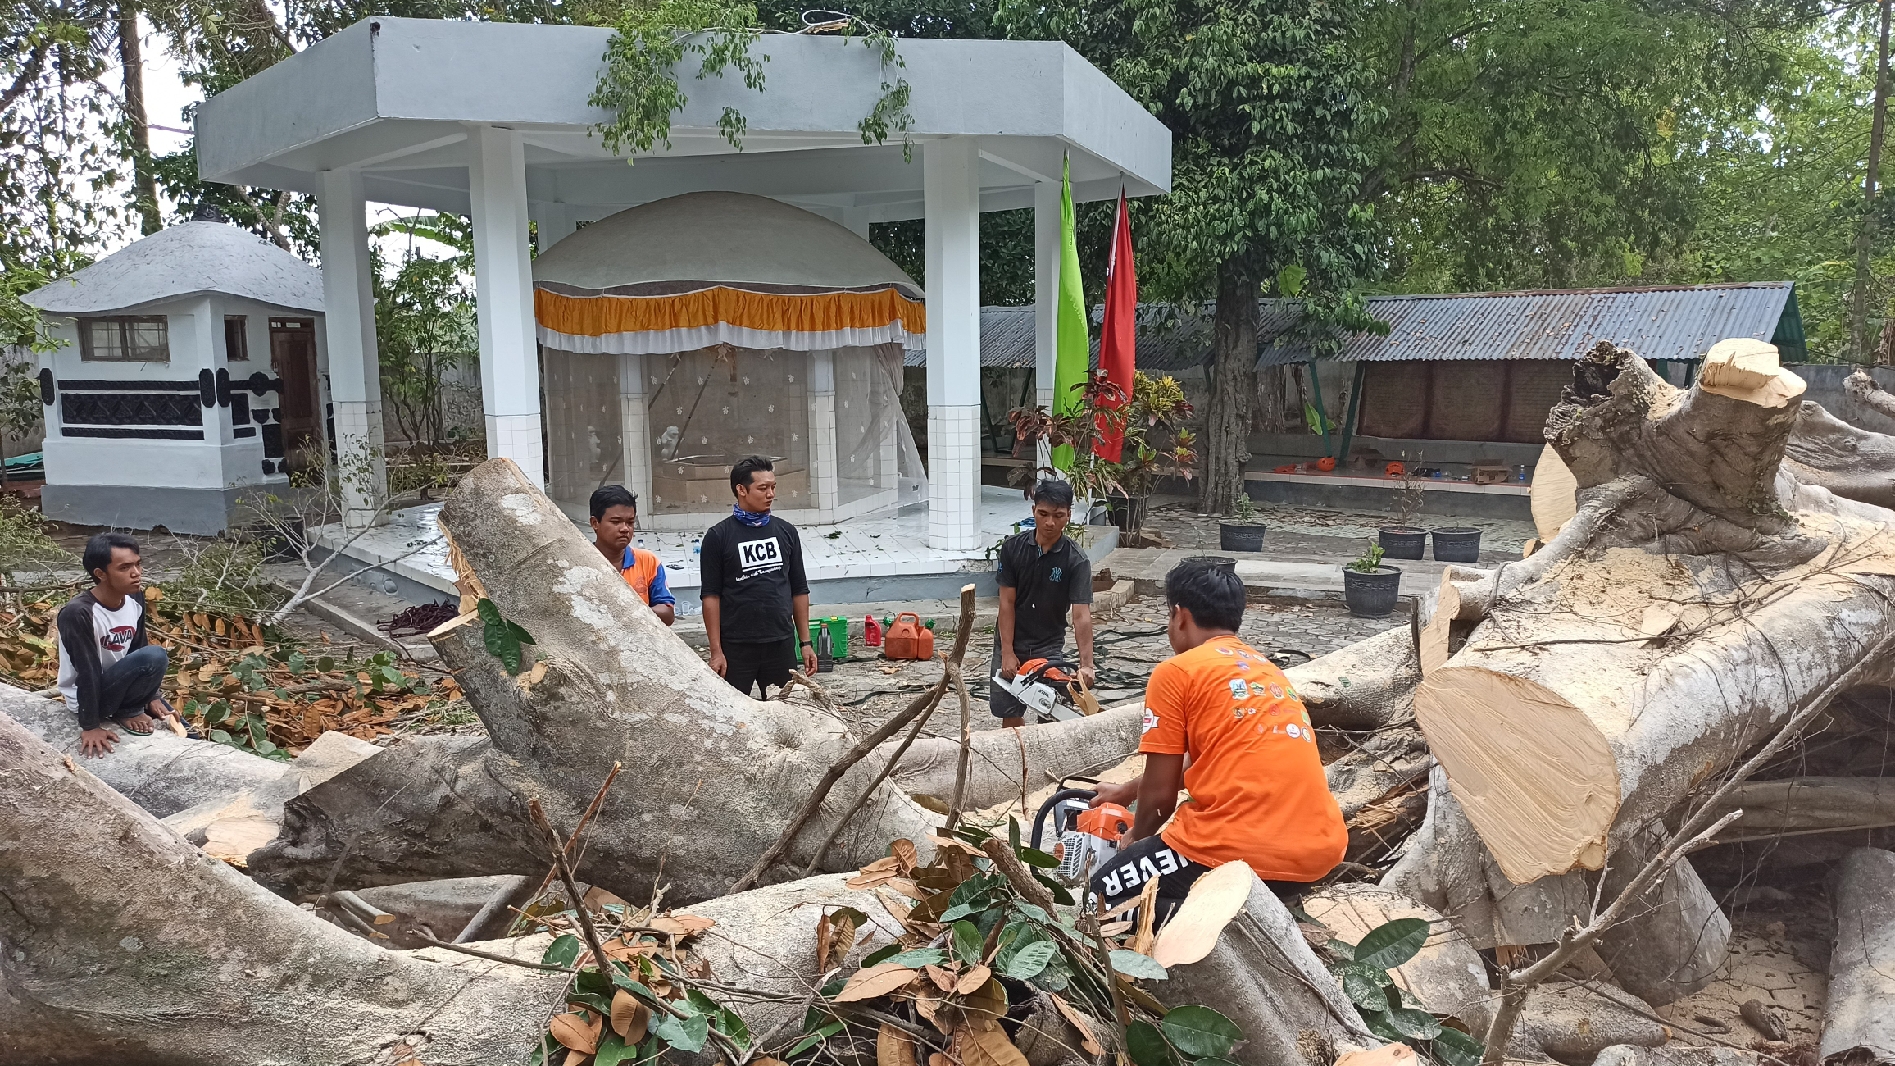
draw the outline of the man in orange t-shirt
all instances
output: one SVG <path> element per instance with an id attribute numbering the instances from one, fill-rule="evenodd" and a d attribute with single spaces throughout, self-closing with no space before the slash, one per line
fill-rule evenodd
<path id="1" fill-rule="evenodd" d="M 590 523 L 595 536 L 595 546 L 619 572 L 630 588 L 641 597 L 667 627 L 675 623 L 676 600 L 668 588 L 663 564 L 653 552 L 631 546 L 637 522 L 636 496 L 623 486 L 614 484 L 601 486 L 589 499 Z"/>
<path id="2" fill-rule="evenodd" d="M 1093 804 L 1137 801 L 1135 824 L 1118 854 L 1092 877 L 1092 889 L 1110 908 L 1138 895 L 1149 880 L 1157 879 L 1158 919 L 1166 918 L 1199 875 L 1228 861 L 1243 860 L 1265 881 L 1308 883 L 1327 875 L 1343 858 L 1348 836 L 1338 804 L 1329 790 L 1307 712 L 1282 671 L 1237 637 L 1245 601 L 1243 586 L 1233 571 L 1187 562 L 1167 574 L 1168 631 L 1174 657 L 1156 666 L 1148 684 L 1141 751 L 1146 758 L 1144 775 L 1127 784 L 1101 786 Z M 1182 805 L 1177 800 L 1181 784 L 1190 795 Z"/>

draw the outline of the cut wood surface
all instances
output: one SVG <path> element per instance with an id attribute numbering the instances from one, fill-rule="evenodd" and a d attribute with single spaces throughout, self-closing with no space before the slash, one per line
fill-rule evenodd
<path id="1" fill-rule="evenodd" d="M 1556 449 L 1550 445 L 1544 445 L 1534 468 L 1532 484 L 1529 489 L 1530 512 L 1541 544 L 1552 541 L 1577 509 L 1575 479 Z"/>
<path id="2" fill-rule="evenodd" d="M 1578 384 L 1549 416 L 1549 437 L 1576 477 L 1581 507 L 1547 548 L 1461 597 L 1490 596 L 1465 644 L 1415 690 L 1415 713 L 1467 816 L 1508 878 L 1521 885 L 1578 868 L 1599 869 L 1612 847 L 1674 808 L 1809 699 L 1840 683 L 1867 683 L 1895 672 L 1895 582 L 1884 576 L 1895 562 L 1895 513 L 1801 484 L 1778 468 L 1798 407 L 1768 405 L 1783 389 L 1735 374 L 1726 392 L 1756 391 L 1761 400 L 1670 387 L 1630 353 L 1603 344 L 1575 371 Z"/>
<path id="3" fill-rule="evenodd" d="M 1845 857 L 1836 876 L 1832 907 L 1836 931 L 1829 964 L 1830 980 L 1824 1026 L 1819 1051 L 1825 1066 L 1888 1066 L 1895 1061 L 1895 964 L 1895 853 L 1873 848 L 1856 848 Z"/>

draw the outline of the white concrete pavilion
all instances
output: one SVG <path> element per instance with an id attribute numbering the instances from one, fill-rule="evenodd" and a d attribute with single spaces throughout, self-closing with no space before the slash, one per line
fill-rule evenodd
<path id="1" fill-rule="evenodd" d="M 489 455 L 510 457 L 537 480 L 544 468 L 528 223 L 538 223 L 542 251 L 583 223 L 670 195 L 709 190 L 755 193 L 811 210 L 866 235 L 870 223 L 925 217 L 929 432 L 927 545 L 955 555 L 982 547 L 979 440 L 979 212 L 1032 207 L 1036 210 L 1040 389 L 1050 399 L 1061 161 L 1069 152 L 1076 200 L 1161 194 L 1170 183 L 1170 137 L 1163 125 L 1062 42 L 903 40 L 899 46 L 912 92 L 912 160 L 899 142 L 864 146 L 856 126 L 881 94 L 882 71 L 870 50 L 835 37 L 768 35 L 757 49 L 769 56 L 764 91 L 748 91 L 739 78 L 681 79 L 690 104 L 674 119 L 669 145 L 629 165 L 607 153 L 588 129 L 608 116 L 588 105 L 611 31 L 596 28 L 375 18 L 358 24 L 201 104 L 196 115 L 198 165 L 206 180 L 301 191 L 320 199 L 331 399 L 339 447 L 378 452 L 381 424 L 365 213 L 367 200 L 471 215 L 475 234 L 482 384 Z M 748 119 L 741 153 L 726 144 L 715 120 L 729 106 Z M 365 518 L 374 503 L 352 500 Z"/>

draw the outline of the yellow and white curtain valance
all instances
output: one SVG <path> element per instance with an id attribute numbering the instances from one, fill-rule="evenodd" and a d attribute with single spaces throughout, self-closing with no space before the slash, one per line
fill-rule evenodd
<path id="1" fill-rule="evenodd" d="M 647 354 L 691 351 L 723 343 L 745 348 L 809 351 L 888 344 L 918 346 L 925 334 L 925 305 L 895 285 L 847 289 L 793 289 L 783 286 L 749 288 L 718 283 L 660 292 L 586 290 L 574 286 L 541 282 L 534 291 L 539 340 L 549 348 L 589 354 Z"/>

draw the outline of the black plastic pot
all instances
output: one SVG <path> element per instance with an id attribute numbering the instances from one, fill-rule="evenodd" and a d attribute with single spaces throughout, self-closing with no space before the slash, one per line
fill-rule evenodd
<path id="1" fill-rule="evenodd" d="M 1397 604 L 1401 574 L 1400 568 L 1383 566 L 1371 572 L 1360 572 L 1344 566 L 1343 570 L 1345 602 L 1350 613 L 1364 617 L 1382 617 L 1392 612 Z"/>
<path id="2" fill-rule="evenodd" d="M 1474 563 L 1479 562 L 1481 530 L 1473 528 L 1458 527 L 1432 530 L 1434 560 L 1444 562 Z"/>
<path id="3" fill-rule="evenodd" d="M 1220 549 L 1228 551 L 1241 551 L 1254 552 L 1261 551 L 1267 527 L 1261 523 L 1219 522 Z"/>
<path id="4" fill-rule="evenodd" d="M 1181 559 L 1179 565 L 1188 566 L 1206 566 L 1234 572 L 1236 560 L 1225 556 L 1200 555 L 1188 557 Z"/>
<path id="5" fill-rule="evenodd" d="M 1109 522 L 1123 533 L 1135 534 L 1141 531 L 1146 515 L 1148 499 L 1144 497 L 1131 498 L 1114 496 L 1107 499 L 1107 513 Z"/>
<path id="6" fill-rule="evenodd" d="M 1424 558 L 1428 539 L 1428 530 L 1418 527 L 1393 526 L 1379 528 L 1379 543 L 1387 558 L 1413 559 L 1419 560 Z"/>

